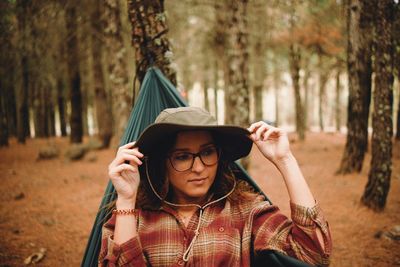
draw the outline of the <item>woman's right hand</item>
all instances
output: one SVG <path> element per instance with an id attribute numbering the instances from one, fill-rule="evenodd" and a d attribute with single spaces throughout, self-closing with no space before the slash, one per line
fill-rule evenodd
<path id="1" fill-rule="evenodd" d="M 109 172 L 109 176 L 118 195 L 118 201 L 135 203 L 138 189 L 140 181 L 140 178 L 138 166 L 142 164 L 141 158 L 143 158 L 143 154 L 139 152 L 138 148 L 133 148 L 135 143 L 136 142 L 131 142 L 119 147 L 115 158 L 110 164 L 108 168 Z"/>

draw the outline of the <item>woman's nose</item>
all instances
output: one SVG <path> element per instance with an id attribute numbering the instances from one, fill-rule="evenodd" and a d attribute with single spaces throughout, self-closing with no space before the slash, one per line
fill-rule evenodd
<path id="1" fill-rule="evenodd" d="M 199 156 L 198 156 L 194 158 L 193 166 L 192 167 L 192 171 L 195 172 L 202 172 L 200 171 L 204 170 L 205 166 L 201 160 Z"/>

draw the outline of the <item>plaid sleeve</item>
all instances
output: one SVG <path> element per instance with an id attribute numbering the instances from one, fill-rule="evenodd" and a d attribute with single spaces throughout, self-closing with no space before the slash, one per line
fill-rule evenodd
<path id="1" fill-rule="evenodd" d="M 101 249 L 99 254 L 98 265 L 100 267 L 111 266 L 109 267 L 120 266 L 147 266 L 146 263 L 138 236 L 132 238 L 125 242 L 121 244 L 116 244 L 113 239 L 113 235 L 115 226 L 115 214 L 102 226 L 102 236 Z"/>
<path id="2" fill-rule="evenodd" d="M 331 238 L 328 225 L 318 204 L 310 208 L 304 207 L 290 202 L 292 221 L 283 215 L 277 207 L 266 204 L 258 208 L 254 216 L 253 227 L 254 249 L 256 253 L 263 250 L 275 250 L 296 258 L 313 265 L 320 266 L 328 266 L 331 249 Z M 324 247 L 321 246 L 317 236 L 318 228 L 323 237 Z"/>

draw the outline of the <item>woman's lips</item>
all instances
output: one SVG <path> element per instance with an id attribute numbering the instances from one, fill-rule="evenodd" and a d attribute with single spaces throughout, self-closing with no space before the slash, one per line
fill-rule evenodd
<path id="1" fill-rule="evenodd" d="M 189 179 L 188 182 L 192 183 L 196 183 L 200 184 L 204 182 L 207 178 L 196 178 L 192 179 Z"/>

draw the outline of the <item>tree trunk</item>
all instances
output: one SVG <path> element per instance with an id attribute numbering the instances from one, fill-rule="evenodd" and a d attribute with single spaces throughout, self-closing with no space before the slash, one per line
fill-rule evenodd
<path id="1" fill-rule="evenodd" d="M 174 69 L 170 67 L 172 52 L 168 38 L 165 36 L 168 30 L 166 22 L 166 15 L 164 9 L 164 0 L 152 0 L 148 1 L 142 0 L 129 0 L 129 16 L 132 26 L 132 43 L 136 52 L 136 61 L 137 75 L 140 82 L 141 83 L 149 66 L 154 65 L 161 69 L 164 75 L 176 86 L 176 73 Z"/>
<path id="2" fill-rule="evenodd" d="M 339 132 L 340 132 L 341 122 L 341 101 L 340 103 L 341 89 L 340 78 L 341 72 L 339 66 L 336 73 L 336 87 L 335 106 L 335 119 L 336 131 Z"/>
<path id="3" fill-rule="evenodd" d="M 218 84 L 219 78 L 218 71 L 219 73 L 218 60 L 215 60 L 213 72 L 214 76 L 214 88 L 213 92 L 214 94 L 214 106 L 215 114 L 214 114 L 217 121 L 218 121 L 218 89 L 219 85 Z"/>
<path id="4" fill-rule="evenodd" d="M 130 113 L 132 104 L 132 98 L 130 93 L 129 95 L 128 72 L 127 64 L 125 60 L 127 55 L 124 45 L 121 20 L 120 7 L 117 0 L 108 0 L 104 2 L 104 23 L 103 32 L 106 38 L 108 65 L 109 85 L 112 90 L 112 111 L 114 124 L 114 137 L 113 146 L 116 141 L 118 146 L 125 129 Z"/>
<path id="5" fill-rule="evenodd" d="M 371 168 L 369 173 L 368 180 L 362 199 L 362 203 L 374 210 L 380 211 L 384 209 L 390 185 L 392 165 L 392 145 L 393 125 L 392 121 L 393 83 L 393 46 L 391 29 L 393 24 L 394 16 L 394 3 L 390 0 L 381 0 L 376 2 L 377 6 L 375 9 L 376 20 L 375 24 L 377 33 L 376 38 L 375 63 L 375 79 L 374 102 L 373 123 L 372 148 Z"/>
<path id="6" fill-rule="evenodd" d="M 309 62 L 305 64 L 308 66 L 304 66 L 304 73 L 305 71 L 303 83 L 304 93 L 304 109 L 303 107 L 304 115 L 304 124 L 305 130 L 308 130 L 309 128 L 309 118 L 308 120 L 310 98 L 309 87 L 309 79 L 311 75 L 311 71 L 308 65 L 309 63 Z"/>
<path id="7" fill-rule="evenodd" d="M 254 69 L 254 84 L 253 88 L 254 106 L 254 120 L 259 121 L 263 120 L 263 85 L 265 74 L 265 59 L 264 55 L 265 53 L 265 49 L 262 43 L 263 40 L 258 39 L 254 49 L 254 65 L 253 63 Z"/>
<path id="8" fill-rule="evenodd" d="M 218 65 L 217 69 L 222 71 L 223 89 L 225 94 L 227 85 L 229 83 L 228 78 L 228 68 L 229 64 L 228 55 L 225 48 L 229 47 L 229 27 L 228 22 L 229 18 L 229 12 L 225 11 L 230 9 L 228 9 L 228 1 L 226 0 L 224 1 L 214 1 L 215 16 L 214 35 L 213 40 L 215 57 Z M 224 97 L 223 115 L 223 120 L 226 121 L 226 113 L 225 115 L 226 107 L 226 97 Z"/>
<path id="9" fill-rule="evenodd" d="M 102 67 L 103 53 L 103 44 L 99 38 L 102 32 L 102 25 L 96 21 L 104 16 L 103 2 L 95 1 L 93 8 L 92 14 L 92 30 L 94 30 L 94 34 L 92 34 L 92 53 L 93 61 L 94 83 L 95 105 L 98 129 L 98 135 L 103 147 L 105 148 L 109 147 L 112 135 L 112 113 L 110 105 L 105 88 L 105 79 Z"/>
<path id="10" fill-rule="evenodd" d="M 281 79 L 280 75 L 281 75 L 277 66 L 278 62 L 275 60 L 275 56 L 273 59 L 274 63 L 273 78 L 274 94 L 275 100 L 275 127 L 279 127 L 280 123 L 280 117 L 279 113 L 280 107 L 280 100 L 279 89 L 281 85 Z"/>
<path id="11" fill-rule="evenodd" d="M 21 82 L 17 82 L 16 95 L 17 138 L 19 143 L 25 143 L 25 138 L 30 135 L 29 123 L 28 102 L 28 95 L 30 79 L 29 73 L 28 50 L 28 42 L 29 30 L 27 20 L 30 15 L 30 11 L 31 1 L 23 0 L 17 0 L 17 9 L 18 29 L 19 33 L 20 45 L 19 50 L 21 51 L 21 55 L 19 58 L 21 62 L 20 71 Z"/>
<path id="12" fill-rule="evenodd" d="M 48 136 L 54 137 L 56 135 L 55 126 L 55 107 L 53 93 L 52 87 L 48 88 L 48 98 L 46 104 L 47 118 L 48 124 L 47 122 L 48 130 L 47 128 Z"/>
<path id="13" fill-rule="evenodd" d="M 348 48 L 347 49 L 347 63 L 349 79 L 349 94 L 348 107 L 347 130 L 348 130 L 345 148 L 340 166 L 337 173 L 344 174 L 361 171 L 364 158 L 368 143 L 368 124 L 369 110 L 371 95 L 371 75 L 372 71 L 371 60 L 372 35 L 371 30 L 371 16 L 375 13 L 371 7 L 371 1 L 365 0 L 350 0 L 347 7 Z"/>
<path id="14" fill-rule="evenodd" d="M 329 76 L 329 71 L 325 70 L 321 65 L 319 75 L 319 93 L 318 97 L 319 103 L 319 113 L 318 111 L 319 117 L 319 121 L 320 131 L 324 133 L 324 114 L 325 112 L 324 107 L 326 104 L 326 86 Z"/>
<path id="15" fill-rule="evenodd" d="M 6 93 L 6 88 L 4 87 L 4 83 L 0 81 L 0 147 L 4 146 L 8 146 L 8 134 L 9 136 L 8 129 L 7 115 L 6 108 L 6 96 L 5 91 Z"/>
<path id="16" fill-rule="evenodd" d="M 65 89 L 65 84 L 63 80 L 63 78 L 59 77 L 57 83 L 57 95 L 58 111 L 59 115 L 60 127 L 61 136 L 65 137 L 66 135 L 67 137 L 66 126 L 66 115 L 67 117 L 65 102 L 66 104 Z"/>
<path id="17" fill-rule="evenodd" d="M 210 67 L 209 61 L 206 57 L 204 64 L 203 75 L 203 90 L 204 104 L 204 108 L 208 111 L 210 112 L 210 106 L 208 94 L 208 91 L 210 80 L 209 74 L 210 70 L 209 71 Z M 203 53 L 206 54 L 206 51 Z"/>
<path id="18" fill-rule="evenodd" d="M 226 67 L 228 71 L 227 74 L 227 83 L 225 87 L 225 123 L 247 127 L 249 126 L 249 116 L 250 110 L 248 77 L 249 73 L 248 60 L 248 43 L 247 20 L 247 0 L 235 1 L 237 0 L 229 0 L 228 11 L 230 15 L 228 22 L 229 35 L 229 39 L 227 51 L 227 56 L 228 64 Z M 240 161 L 245 169 L 248 167 L 248 159 L 246 158 Z"/>
<path id="19" fill-rule="evenodd" d="M 229 22 L 230 35 L 229 38 L 229 47 L 227 48 L 228 62 L 228 83 L 225 89 L 225 123 L 230 124 L 239 125 L 243 127 L 248 127 L 249 121 L 249 97 L 248 74 L 249 70 L 248 65 L 248 44 L 247 21 L 247 0 L 243 0 L 239 1 L 231 0 L 229 2 L 229 12 L 231 12 L 231 16 Z"/>
<path id="20" fill-rule="evenodd" d="M 300 91 L 300 81 L 299 83 L 300 77 L 300 58 L 301 60 L 300 49 L 294 44 L 290 44 L 289 57 L 290 71 L 292 80 L 295 99 L 295 107 L 296 129 L 297 133 L 300 141 L 305 139 L 304 115 L 304 109 L 302 103 Z"/>
<path id="21" fill-rule="evenodd" d="M 398 102 L 397 116 L 397 120 L 396 135 L 395 140 L 400 141 L 400 93 L 399 91 Z M 400 80 L 399 81 L 400 83 Z"/>
<path id="22" fill-rule="evenodd" d="M 70 122 L 71 132 L 70 139 L 72 143 L 81 143 L 83 135 L 82 112 L 82 106 L 81 83 L 80 73 L 79 68 L 79 55 L 77 35 L 77 21 L 76 8 L 74 2 L 70 1 L 67 6 L 66 13 L 66 24 L 68 36 L 67 43 L 67 57 L 69 78 L 70 96 L 71 109 Z"/>

